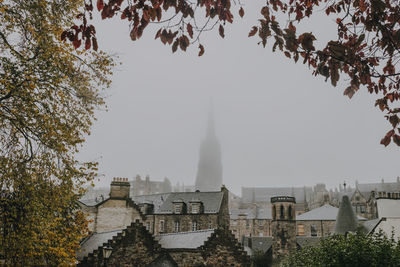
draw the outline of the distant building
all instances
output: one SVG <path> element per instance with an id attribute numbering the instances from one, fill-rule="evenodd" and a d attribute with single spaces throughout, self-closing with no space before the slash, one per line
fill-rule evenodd
<path id="1" fill-rule="evenodd" d="M 200 148 L 199 159 L 196 179 L 195 184 L 195 189 L 202 191 L 217 191 L 221 187 L 223 174 L 222 171 L 222 165 L 220 144 L 215 132 L 214 120 L 212 108 L 209 112 L 208 120 L 208 124 L 206 138 L 202 142 Z"/>
<path id="2" fill-rule="evenodd" d="M 79 256 L 80 262 L 78 266 L 127 266 L 135 267 L 139 266 L 158 267 L 214 266 L 250 267 L 250 260 L 242 248 L 227 229 L 213 229 L 169 234 L 151 235 L 140 222 L 134 222 L 125 229 L 104 233 L 96 233 L 82 243 L 82 251 Z"/>
<path id="3" fill-rule="evenodd" d="M 99 233 L 123 229 L 136 220 L 138 220 L 144 224 L 149 232 L 153 234 L 179 232 L 223 227 L 227 228 L 229 225 L 228 190 L 223 186 L 220 191 L 206 192 L 177 192 L 130 197 L 130 184 L 127 178 L 115 178 L 111 184 L 109 197 L 98 203 L 87 200 L 81 200 L 80 204 L 82 209 L 92 221 L 89 226 L 90 231 Z"/>
<path id="4" fill-rule="evenodd" d="M 149 175 L 147 175 L 143 180 L 138 174 L 135 179 L 136 180 L 131 181 L 131 192 L 133 196 L 146 195 L 163 193 L 167 193 L 172 192 L 172 188 L 171 183 L 168 178 L 165 177 L 163 181 L 151 181 Z"/>
<path id="5" fill-rule="evenodd" d="M 270 199 L 276 196 L 290 196 L 296 198 L 296 211 L 298 215 L 309 210 L 308 205 L 308 201 L 311 197 L 313 193 L 312 187 L 242 187 L 242 206 L 246 206 L 246 204 L 257 204 L 269 209 L 271 208 L 271 204 Z"/>
<path id="6" fill-rule="evenodd" d="M 81 266 L 103 266 L 105 260 L 102 253 L 105 244 L 112 249 L 112 255 L 106 262 L 113 267 L 116 263 L 126 266 L 189 266 L 196 263 L 215 265 L 222 259 L 227 266 L 249 266 L 249 259 L 228 229 L 229 225 L 229 192 L 223 185 L 219 191 L 205 192 L 177 192 L 137 196 L 131 196 L 130 183 L 127 178 L 115 178 L 111 184 L 109 197 L 98 203 L 91 201 L 83 201 L 79 203 L 83 211 L 91 221 L 89 228 L 91 232 L 90 236 L 81 243 L 81 249 L 78 256 Z"/>

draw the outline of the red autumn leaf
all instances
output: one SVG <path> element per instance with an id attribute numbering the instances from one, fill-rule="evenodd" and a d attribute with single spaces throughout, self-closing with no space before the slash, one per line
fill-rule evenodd
<path id="1" fill-rule="evenodd" d="M 394 143 L 396 143 L 399 147 L 400 145 L 400 136 L 398 135 L 394 135 L 393 138 Z"/>
<path id="2" fill-rule="evenodd" d="M 98 11 L 100 11 L 104 8 L 104 4 L 103 0 L 97 0 L 97 7 Z"/>
<path id="3" fill-rule="evenodd" d="M 203 55 L 205 51 L 203 45 L 200 44 L 199 47 L 200 50 L 198 54 L 199 57 Z"/>
<path id="4" fill-rule="evenodd" d="M 91 45 L 91 41 L 90 38 L 86 38 L 85 44 L 85 48 L 86 50 L 90 49 Z"/>
<path id="5" fill-rule="evenodd" d="M 193 29 L 191 24 L 189 22 L 187 25 L 187 31 L 191 39 L 192 37 L 193 39 Z"/>
<path id="6" fill-rule="evenodd" d="M 96 52 L 98 50 L 98 46 L 97 39 L 94 37 L 92 37 L 93 48 Z"/>
<path id="7" fill-rule="evenodd" d="M 250 37 L 255 35 L 257 33 L 258 29 L 258 27 L 254 26 L 253 26 L 251 31 L 250 31 L 248 36 Z"/>
<path id="8" fill-rule="evenodd" d="M 396 135 L 395 134 L 394 130 L 390 130 L 381 141 L 380 143 L 384 145 L 385 147 L 390 144 L 392 136 Z"/>
<path id="9" fill-rule="evenodd" d="M 289 52 L 285 51 L 284 53 L 286 57 L 291 58 L 291 56 Z"/>
<path id="10" fill-rule="evenodd" d="M 81 44 L 81 40 L 77 39 L 76 38 L 73 42 L 74 47 L 75 49 L 79 48 Z"/>
<path id="11" fill-rule="evenodd" d="M 351 99 L 355 93 L 355 90 L 351 87 L 353 86 L 350 86 L 346 88 L 343 94 L 344 95 L 345 95 L 347 96 Z"/>
<path id="12" fill-rule="evenodd" d="M 222 25 L 220 23 L 219 30 L 219 34 L 223 39 L 225 35 L 224 34 L 224 29 Z"/>
<path id="13" fill-rule="evenodd" d="M 245 16 L 244 15 L 244 9 L 241 7 L 239 11 L 240 18 L 241 17 Z"/>

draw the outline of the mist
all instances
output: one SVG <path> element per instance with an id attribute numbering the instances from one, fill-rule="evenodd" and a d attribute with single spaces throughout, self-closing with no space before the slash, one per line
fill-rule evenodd
<path id="1" fill-rule="evenodd" d="M 112 87 L 105 93 L 108 111 L 97 111 L 97 120 L 79 155 L 80 160 L 99 161 L 99 178 L 96 184 L 103 186 L 108 185 L 113 177 L 125 177 L 132 179 L 138 174 L 142 176 L 149 175 L 151 179 L 158 180 L 168 177 L 173 184 L 178 182 L 193 186 L 196 176 L 200 142 L 205 137 L 210 99 L 213 101 L 216 133 L 221 145 L 223 172 L 223 185 L 238 195 L 242 186 L 299 186 L 325 183 L 331 188 L 343 182 L 354 184 L 355 180 L 361 182 L 394 181 L 399 174 L 400 149 L 393 144 L 386 148 L 378 143 L 390 126 L 379 109 L 374 107 L 375 95 L 369 95 L 363 87 L 351 100 L 343 95 L 344 85 L 340 82 L 336 88 L 321 77 L 314 77 L 305 65 L 291 61 L 281 54 L 272 52 L 271 45 L 263 48 L 257 44 L 258 39 L 246 37 L 252 25 L 256 25 L 262 0 L 257 3 L 247 3 L 245 17 L 226 27 L 224 40 L 215 33 L 205 33 L 201 40 L 207 50 L 201 58 L 197 56 L 198 51 L 195 44 L 185 53 L 179 51 L 173 54 L 171 48 L 154 39 L 157 28 L 149 29 L 139 41 L 130 41 L 128 25 L 118 19 L 104 22 L 95 17 L 100 48 L 118 56 L 122 64 L 116 67 Z M 314 32 L 323 34 L 329 30 L 330 25 L 318 25 Z"/>

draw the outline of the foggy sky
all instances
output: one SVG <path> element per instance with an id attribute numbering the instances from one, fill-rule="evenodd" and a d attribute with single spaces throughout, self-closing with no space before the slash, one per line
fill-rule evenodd
<path id="1" fill-rule="evenodd" d="M 119 55 L 122 64 L 116 68 L 111 89 L 105 92 L 109 112 L 99 111 L 91 133 L 78 156 L 82 160 L 96 160 L 100 162 L 100 185 L 108 185 L 113 177 L 127 177 L 132 179 L 138 174 L 158 180 L 168 177 L 174 185 L 178 181 L 193 185 L 197 169 L 200 142 L 205 137 L 208 106 L 211 97 L 214 104 L 216 131 L 221 143 L 223 170 L 223 183 L 235 193 L 240 193 L 241 186 L 303 186 L 322 182 L 333 188 L 345 180 L 353 186 L 356 179 L 361 183 L 365 182 L 394 181 L 399 174 L 400 149 L 393 144 L 386 148 L 378 143 L 390 127 L 379 110 L 374 107 L 375 95 L 368 95 L 363 88 L 350 100 L 342 94 L 346 85 L 340 84 L 335 88 L 321 77 L 313 77 L 308 67 L 299 63 L 295 64 L 280 53 L 272 53 L 270 45 L 265 49 L 257 45 L 258 39 L 247 37 L 250 27 L 257 24 L 260 4 L 265 1 L 247 1 L 245 19 L 236 19 L 234 23 L 225 28 L 225 39 L 221 39 L 216 32 L 204 34 L 201 39 L 206 51 L 203 57 L 197 57 L 197 46 L 190 47 L 189 52 L 172 54 L 171 48 L 154 39 L 157 28 L 147 30 L 139 41 L 132 42 L 129 37 L 129 29 L 125 21 L 116 20 L 103 22 L 96 21 L 100 49 Z M 332 25 L 323 20 L 314 20 L 308 25 L 310 30 L 327 38 Z"/>

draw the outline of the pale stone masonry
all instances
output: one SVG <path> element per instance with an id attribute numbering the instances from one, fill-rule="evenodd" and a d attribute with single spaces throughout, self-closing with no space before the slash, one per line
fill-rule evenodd
<path id="1" fill-rule="evenodd" d="M 143 223 L 149 232 L 154 234 L 193 231 L 205 229 L 212 229 L 220 227 L 229 228 L 228 190 L 223 186 L 220 191 L 208 192 L 180 192 L 142 196 L 130 197 L 130 184 L 126 178 L 114 178 L 110 190 L 110 196 L 102 201 L 98 203 L 91 205 L 80 202 L 82 211 L 87 214 L 87 218 L 91 220 L 89 227 L 89 231 L 99 233 L 116 230 L 123 229 L 137 220 Z"/>

